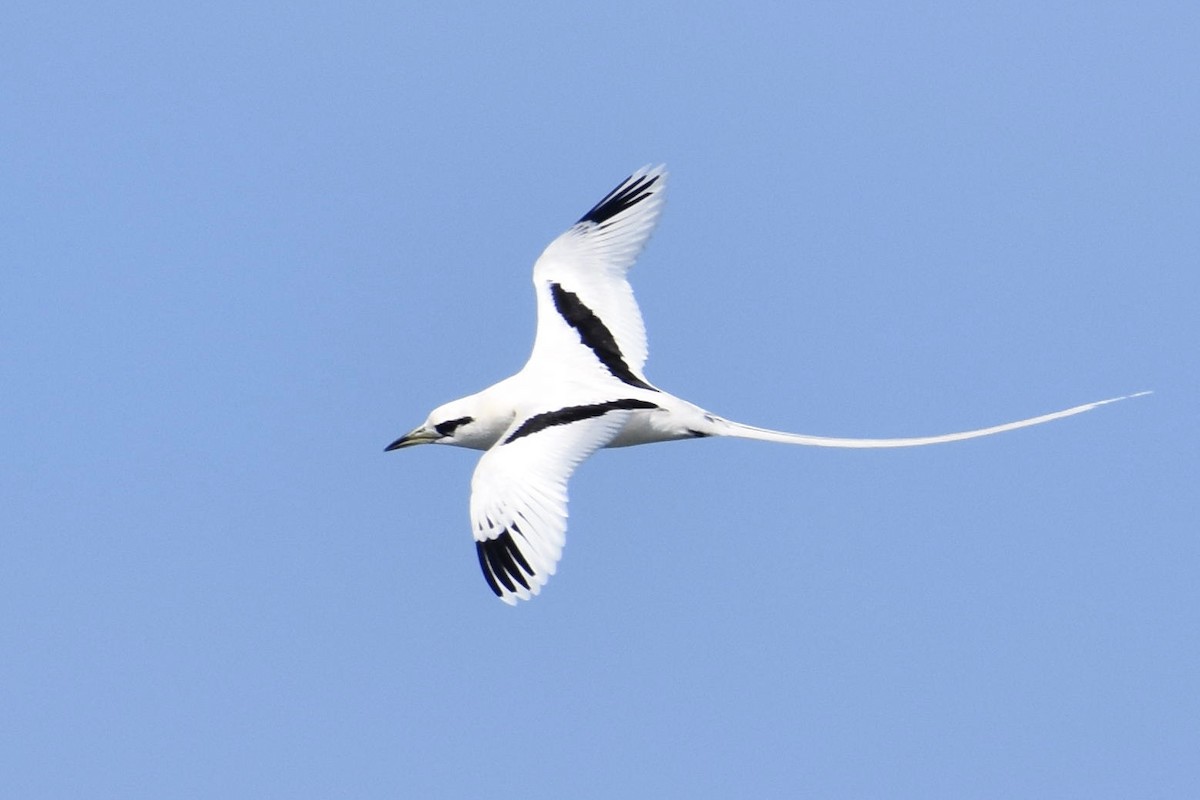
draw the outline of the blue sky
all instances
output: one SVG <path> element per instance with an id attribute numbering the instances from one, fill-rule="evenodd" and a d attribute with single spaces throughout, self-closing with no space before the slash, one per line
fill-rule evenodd
<path id="1" fill-rule="evenodd" d="M 1200 228 L 1200 15 L 1192 3 L 614 4 L 438 4 L 18 4 L 0 28 L 0 252 L 0 754 L 0 794 L 11 797 L 746 797 L 1182 797 L 1200 790 L 1199 424 Z M 973 428 L 1149 388 L 1155 395 L 1006 436 L 913 451 L 824 451 L 736 441 L 690 442 L 600 453 L 575 475 L 566 557 L 541 597 L 514 610 L 494 600 L 478 571 L 466 511 L 474 453 L 446 448 L 381 452 L 436 405 L 505 377 L 524 363 L 534 327 L 529 271 L 541 248 L 633 168 L 661 160 L 672 170 L 666 216 L 631 276 L 650 330 L 650 380 L 718 413 L 754 424 L 835 436 L 906 436 Z"/>

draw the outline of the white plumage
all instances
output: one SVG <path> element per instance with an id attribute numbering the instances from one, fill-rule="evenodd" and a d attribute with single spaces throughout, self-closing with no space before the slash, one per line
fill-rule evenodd
<path id="1" fill-rule="evenodd" d="M 803 445 L 848 448 L 906 447 L 963 440 L 1034 425 L 1083 412 L 1127 397 L 1103 400 L 1027 419 L 970 431 L 923 437 L 887 439 L 834 438 L 767 430 L 723 419 L 653 386 L 642 373 L 648 350 L 642 318 L 626 275 L 654 229 L 663 206 L 666 172 L 662 167 L 643 168 L 626 179 L 545 249 L 533 268 L 538 320 L 536 338 L 529 360 L 518 373 L 478 393 L 440 406 L 417 428 L 387 446 L 387 451 L 429 442 L 485 450 L 472 479 L 470 509 L 479 562 L 485 578 L 496 595 L 509 604 L 536 594 L 555 571 L 565 542 L 568 480 L 577 466 L 598 449 L 688 438 L 726 436 Z"/>

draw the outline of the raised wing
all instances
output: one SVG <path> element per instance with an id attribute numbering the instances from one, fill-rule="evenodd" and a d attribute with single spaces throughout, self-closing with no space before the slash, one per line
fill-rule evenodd
<path id="1" fill-rule="evenodd" d="M 648 351 L 643 321 L 626 274 L 654 229 L 663 206 L 666 174 L 664 166 L 641 168 L 613 190 L 545 249 L 534 266 L 533 277 L 537 299 L 538 326 L 534 346 L 527 368 L 567 368 L 606 377 L 611 376 L 629 385 L 650 388 L 642 373 Z"/>
<path id="2" fill-rule="evenodd" d="M 633 409 L 654 407 L 653 403 L 629 399 L 619 399 L 582 405 L 568 406 L 526 416 L 514 422 L 495 446 L 483 455 L 472 478 L 471 515 L 479 562 L 487 582 L 495 594 L 508 604 L 534 596 L 554 573 L 565 542 L 569 477 L 581 462 L 615 437 Z"/>

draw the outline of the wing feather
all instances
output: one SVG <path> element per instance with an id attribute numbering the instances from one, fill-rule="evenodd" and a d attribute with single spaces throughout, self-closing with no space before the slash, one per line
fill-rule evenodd
<path id="1" fill-rule="evenodd" d="M 565 541 L 568 496 L 566 484 L 579 463 L 613 439 L 631 412 L 616 409 L 597 416 L 547 428 L 509 441 L 509 437 L 533 414 L 514 421 L 507 434 L 481 458 L 472 478 L 471 519 L 481 568 L 492 591 L 509 605 L 537 594 L 556 569 Z"/>
<path id="2" fill-rule="evenodd" d="M 645 382 L 642 371 L 648 352 L 644 323 L 626 275 L 654 229 L 662 210 L 667 173 L 663 166 L 643 168 L 631 175 L 547 247 L 534 265 L 533 278 L 537 298 L 538 328 L 529 366 L 553 365 L 557 369 L 565 365 L 591 372 L 610 373 L 633 385 Z"/>

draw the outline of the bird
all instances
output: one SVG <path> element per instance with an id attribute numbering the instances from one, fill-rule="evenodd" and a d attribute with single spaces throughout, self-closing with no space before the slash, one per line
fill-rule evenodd
<path id="1" fill-rule="evenodd" d="M 731 421 L 660 389 L 646 378 L 643 368 L 648 352 L 646 330 L 627 275 L 655 228 L 663 208 L 668 172 L 663 165 L 643 167 L 626 178 L 545 248 L 533 267 L 538 325 L 531 354 L 519 372 L 479 392 L 436 407 L 420 425 L 387 445 L 385 452 L 431 443 L 484 451 L 471 479 L 470 516 L 479 564 L 490 590 L 509 606 L 536 596 L 555 572 L 565 544 L 569 480 L 579 464 L 600 449 L 709 437 L 727 437 L 832 448 L 887 448 L 921 446 L 977 438 L 1057 420 L 1149 392 L 1101 400 L 1026 419 L 963 432 L 904 438 L 842 438 L 775 431 Z"/>

